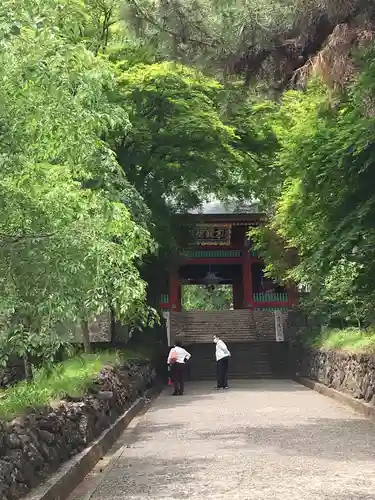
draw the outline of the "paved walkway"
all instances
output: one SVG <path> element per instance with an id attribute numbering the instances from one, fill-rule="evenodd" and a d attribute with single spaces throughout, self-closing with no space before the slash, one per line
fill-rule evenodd
<path id="1" fill-rule="evenodd" d="M 188 499 L 213 500 L 375 500 L 375 425 L 328 398 L 288 381 L 254 381 L 250 382 L 234 382 L 228 392 L 216 392 L 207 383 L 188 385 L 188 393 L 183 397 L 173 398 L 166 392 L 155 402 L 147 413 L 134 421 L 113 450 L 75 492 L 70 500 L 135 500 L 158 499 L 173 500 Z"/>

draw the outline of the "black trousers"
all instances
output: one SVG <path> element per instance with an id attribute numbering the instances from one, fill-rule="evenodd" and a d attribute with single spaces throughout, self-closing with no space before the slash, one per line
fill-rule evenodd
<path id="1" fill-rule="evenodd" d="M 185 363 L 174 363 L 171 367 L 171 377 L 174 384 L 174 392 L 177 394 L 183 394 L 184 392 L 184 388 L 186 373 L 186 367 Z"/>
<path id="2" fill-rule="evenodd" d="M 219 388 L 223 388 L 228 386 L 228 376 L 229 360 L 229 356 L 227 356 L 217 361 L 217 387 Z"/>

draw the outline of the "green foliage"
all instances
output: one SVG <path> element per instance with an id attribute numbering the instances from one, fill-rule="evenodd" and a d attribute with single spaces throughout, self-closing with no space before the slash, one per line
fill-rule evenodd
<path id="1" fill-rule="evenodd" d="M 374 151 L 374 137 L 375 123 L 372 109 L 374 101 L 375 51 L 373 46 L 362 57 L 362 71 L 357 82 L 344 93 L 331 95 L 319 82 L 312 82 L 307 92 L 291 91 L 285 94 L 278 115 L 274 117 L 274 126 L 280 145 L 274 165 L 280 170 L 282 181 L 275 184 L 273 197 L 270 201 L 274 204 L 274 213 L 270 220 L 268 229 L 252 233 L 269 262 L 268 272 L 283 275 L 284 279 L 295 281 L 303 288 L 310 291 L 309 307 L 324 313 L 328 321 L 340 317 L 342 321 L 362 326 L 374 321 L 373 307 L 375 266 L 373 217 L 375 205 L 371 180 L 375 176 Z M 275 256 L 274 241 L 280 242 L 288 251 Z"/>
<path id="2" fill-rule="evenodd" d="M 248 199 L 256 194 L 261 204 L 266 204 L 273 192 L 274 187 L 281 179 L 279 168 L 273 164 L 274 156 L 280 147 L 272 125 L 272 118 L 278 111 L 277 104 L 269 100 L 261 99 L 234 83 L 225 85 L 225 94 L 223 114 L 226 123 L 229 123 L 234 130 L 236 138 L 233 144 L 237 153 L 243 157 L 243 166 L 240 179 L 233 187 L 234 192 L 237 199 Z"/>
<path id="3" fill-rule="evenodd" d="M 331 43 L 309 67 L 322 70 L 333 77 L 340 64 L 345 66 L 348 48 L 355 45 L 354 36 L 365 19 L 373 19 L 373 1 L 319 1 L 277 2 L 188 0 L 155 3 L 148 0 L 127 0 L 124 15 L 138 38 L 146 37 L 159 53 L 179 62 L 189 62 L 213 74 L 224 68 L 229 92 L 221 102 L 221 119 L 231 126 L 235 136 L 229 143 L 241 158 L 241 170 L 220 183 L 242 197 L 247 192 L 258 197 L 270 214 L 268 227 L 250 232 L 253 240 L 266 259 L 266 273 L 280 281 L 293 282 L 309 293 L 304 303 L 308 310 L 322 316 L 326 321 L 361 326 L 372 323 L 375 319 L 373 311 L 375 266 L 373 218 L 375 206 L 372 185 L 374 161 L 374 105 L 375 50 L 372 46 L 355 62 L 360 71 L 359 77 L 339 93 L 330 91 L 318 81 L 311 81 L 306 90 L 292 90 L 284 93 L 279 105 L 251 100 L 248 94 L 235 92 L 236 85 L 227 74 L 246 73 L 247 84 L 257 74 L 271 76 L 273 85 L 280 90 L 298 68 L 307 63 L 330 38 Z M 333 29 L 342 22 L 352 36 L 349 42 Z"/>
<path id="4" fill-rule="evenodd" d="M 124 135 L 114 134 L 112 143 L 128 180 L 142 196 L 151 210 L 158 240 L 163 244 L 172 238 L 170 217 L 177 212 L 184 212 L 200 204 L 202 200 L 213 193 L 222 198 L 235 194 L 240 197 L 248 194 L 248 180 L 251 168 L 255 166 L 254 158 L 265 141 L 263 137 L 256 137 L 256 116 L 250 115 L 245 120 L 233 109 L 230 114 L 223 109 L 226 96 L 224 88 L 218 81 L 204 76 L 196 70 L 174 63 L 138 64 L 123 72 L 123 63 L 118 59 L 120 93 L 117 101 L 127 112 L 133 128 Z M 251 150 L 251 137 L 254 138 Z"/>
<path id="5" fill-rule="evenodd" d="M 133 28 L 133 32 L 140 37 L 147 37 L 155 43 L 160 51 L 184 62 L 193 62 L 206 66 L 219 67 L 228 62 L 229 57 L 244 50 L 255 42 L 259 44 L 270 42 L 273 36 L 289 30 L 293 25 L 296 11 L 295 2 L 291 1 L 280 2 L 276 0 L 266 1 L 245 0 L 225 1 L 202 0 L 163 1 L 155 3 L 151 0 L 127 0 L 125 4 L 124 17 Z"/>
<path id="6" fill-rule="evenodd" d="M 91 51 L 96 54 L 106 49 L 109 42 L 122 40 L 124 36 L 123 32 L 119 29 L 121 5 L 121 0 L 35 0 L 25 0 L 21 3 L 14 0 L 4 0 L 0 7 L 0 32 L 5 43 L 11 36 L 18 36 L 26 30 L 36 30 L 40 33 L 47 31 L 55 37 L 62 37 L 67 40 L 73 45 L 81 44 Z"/>
<path id="7" fill-rule="evenodd" d="M 33 409 L 48 405 L 60 400 L 68 396 L 72 396 L 76 397 L 83 396 L 92 382 L 99 374 L 101 370 L 107 366 L 116 366 L 126 359 L 133 359 L 139 356 L 136 353 L 129 351 L 123 352 L 108 352 L 106 353 L 77 356 L 61 363 L 57 365 L 52 370 L 41 369 L 36 371 L 32 382 L 21 382 L 3 392 L 0 399 L 0 418 L 8 420 L 20 415 L 29 409 Z"/>
<path id="8" fill-rule="evenodd" d="M 265 225 L 249 230 L 249 236 L 251 239 L 253 249 L 257 251 L 265 261 L 264 276 L 274 279 L 280 283 L 290 282 L 289 272 L 291 268 L 299 262 L 298 257 L 293 250 L 286 248 L 286 243 L 273 228 L 271 225 Z M 269 201 L 273 199 L 271 196 Z"/>
<path id="9" fill-rule="evenodd" d="M 38 363 L 41 359 L 44 367 L 48 368 L 52 367 L 58 356 L 64 353 L 69 356 L 73 354 L 72 337 L 66 335 L 63 337 L 51 334 L 50 330 L 41 329 L 32 331 L 22 325 L 18 325 L 7 329 L 5 334 L 0 337 L 0 366 L 7 367 L 9 359 L 20 358 L 24 360 L 25 370 L 25 377 L 27 378 L 32 374 L 28 372 L 32 369 L 31 360 Z"/>
<path id="10" fill-rule="evenodd" d="M 229 310 L 233 300 L 232 285 L 217 285 L 210 287 L 199 285 L 188 285 L 182 287 L 182 306 L 184 310 Z"/>
<path id="11" fill-rule="evenodd" d="M 111 149 L 103 138 L 116 129 L 129 130 L 130 124 L 126 110 L 108 100 L 108 93 L 114 91 L 116 84 L 112 68 L 108 62 L 94 55 L 82 34 L 82 27 L 89 23 L 83 2 L 69 2 L 64 5 L 52 2 L 27 3 L 14 11 L 12 2 L 2 3 L 0 24 L 5 34 L 0 49 L 1 68 L 0 111 L 0 164 L 2 175 L 0 190 L 0 310 L 8 319 L 8 327 L 4 333 L 9 339 L 30 340 L 28 348 L 17 343 L 20 351 L 35 348 L 34 336 L 40 334 L 44 344 L 57 324 L 66 321 L 87 321 L 94 315 L 111 309 L 117 317 L 127 320 L 144 315 L 145 283 L 141 280 L 137 266 L 139 259 L 154 247 L 148 231 L 135 223 L 130 212 L 122 202 L 122 198 L 134 199 L 134 190 L 126 180 Z M 17 18 L 19 27 L 13 29 Z"/>
<path id="12" fill-rule="evenodd" d="M 262 89 L 269 93 L 277 93 L 302 79 L 314 67 L 320 66 L 330 80 L 345 80 L 347 73 L 342 66 L 352 66 L 347 54 L 358 41 L 360 46 L 371 31 L 375 13 L 373 0 L 176 0 L 125 0 L 122 14 L 134 35 L 140 39 L 145 39 L 167 58 L 194 65 L 214 74 L 220 74 L 226 79 L 231 75 L 243 75 L 248 85 L 257 77 L 263 82 Z M 329 50 L 325 51 L 326 45 L 330 45 Z"/>
<path id="13" fill-rule="evenodd" d="M 256 161 L 267 164 L 274 136 L 263 118 L 265 110 L 249 103 L 242 107 L 238 91 L 231 93 L 217 81 L 181 64 L 160 61 L 160 52 L 155 51 L 152 43 L 130 43 L 120 22 L 121 2 L 114 0 L 92 0 L 17 2 L 5 0 L 0 7 L 0 75 L 2 83 L 0 91 L 0 165 L 2 176 L 0 191 L 0 310 L 3 320 L 3 359 L 14 353 L 28 359 L 44 349 L 47 362 L 70 338 L 60 339 L 60 325 L 85 325 L 94 316 L 109 310 L 121 321 L 137 325 L 150 319 L 150 311 L 145 304 L 146 284 L 140 275 L 147 276 L 144 258 L 155 250 L 155 239 L 167 248 L 177 235 L 172 215 L 197 206 L 209 195 L 247 197 Z"/>
<path id="14" fill-rule="evenodd" d="M 356 263 L 343 259 L 334 265 L 326 275 L 322 277 L 320 284 L 316 283 L 311 287 L 310 292 L 303 300 L 303 305 L 309 310 L 319 315 L 332 324 L 336 323 L 341 325 L 350 324 L 354 325 L 360 328 L 367 323 L 372 321 L 373 315 L 368 302 L 370 298 L 362 295 L 358 289 L 357 281 L 361 271 L 361 267 Z"/>
<path id="15" fill-rule="evenodd" d="M 314 339 L 311 345 L 316 348 L 341 350 L 349 352 L 364 352 L 373 353 L 375 350 L 375 333 L 374 329 L 361 330 L 357 328 L 349 328 L 345 329 L 324 329 L 319 336 Z"/>

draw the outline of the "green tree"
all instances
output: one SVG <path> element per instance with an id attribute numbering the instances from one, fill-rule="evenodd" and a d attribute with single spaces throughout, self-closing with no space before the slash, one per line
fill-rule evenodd
<path id="1" fill-rule="evenodd" d="M 212 193 L 223 198 L 233 195 L 247 198 L 249 173 L 261 147 L 263 136 L 259 139 L 253 132 L 252 152 L 249 137 L 255 128 L 256 116 L 250 115 L 239 124 L 240 115 L 233 110 L 230 114 L 224 110 L 226 95 L 224 88 L 217 80 L 206 77 L 196 70 L 174 63 L 137 64 L 123 72 L 123 62 L 118 60 L 119 74 L 118 79 L 120 90 L 117 102 L 127 111 L 132 127 L 129 131 L 125 129 L 123 134 L 115 133 L 111 142 L 128 180 L 139 192 L 151 211 L 158 241 L 164 243 L 173 238 L 171 234 L 171 216 L 177 213 L 183 213 L 197 206 Z"/>
<path id="2" fill-rule="evenodd" d="M 156 2 L 152 0 L 126 0 L 123 15 L 132 31 L 138 38 L 146 39 L 168 58 L 172 58 L 186 64 L 194 64 L 207 71 L 220 72 L 226 76 L 234 74 L 243 76 L 248 84 L 257 76 L 268 81 L 267 91 L 275 89 L 279 92 L 291 83 L 302 82 L 313 71 L 318 71 L 331 83 L 345 83 L 354 70 L 351 57 L 352 48 L 362 44 L 366 38 L 370 38 L 371 26 L 375 17 L 373 0 L 278 0 L 163 0 Z"/>
<path id="3" fill-rule="evenodd" d="M 363 55 L 361 72 L 357 81 L 344 92 L 332 94 L 321 84 L 313 82 L 307 92 L 290 91 L 284 97 L 275 126 L 281 147 L 276 157 L 275 166 L 280 169 L 283 182 L 275 185 L 274 196 L 274 213 L 270 220 L 268 237 L 264 231 L 258 232 L 258 243 L 271 260 L 271 267 L 284 273 L 284 279 L 290 279 L 306 287 L 323 303 L 336 303 L 342 317 L 348 320 L 363 324 L 373 321 L 372 305 L 374 293 L 374 232 L 373 227 L 374 199 L 370 180 L 374 174 L 374 116 L 372 112 L 374 100 L 374 48 L 372 47 Z M 266 241 L 271 242 L 270 235 L 276 236 L 293 255 L 293 259 L 278 261 L 272 258 Z M 336 307 L 335 316 L 339 313 Z"/>
<path id="4" fill-rule="evenodd" d="M 81 322 L 85 327 L 93 315 L 112 309 L 117 317 L 129 320 L 145 312 L 145 284 L 139 277 L 138 260 L 153 247 L 148 231 L 134 222 L 131 213 L 122 202 L 123 197 L 134 198 L 134 190 L 126 180 L 111 150 L 103 138 L 119 126 L 123 131 L 130 127 L 128 116 L 124 109 L 108 100 L 107 95 L 116 85 L 111 66 L 85 47 L 80 28 L 87 16 L 79 3 L 58 4 L 51 1 L 24 5 L 16 11 L 12 1 L 2 5 L 0 26 L 4 35 L 0 50 L 2 86 L 0 90 L 0 141 L 2 182 L 0 188 L 0 308 L 10 319 L 8 333 L 23 340 L 37 335 L 44 344 L 58 323 Z M 19 342 L 25 354 L 28 348 L 24 342 Z"/>
<path id="5" fill-rule="evenodd" d="M 232 286 L 228 285 L 217 285 L 213 286 L 195 285 L 187 285 L 182 287 L 182 306 L 184 310 L 229 310 L 233 300 Z"/>
<path id="6" fill-rule="evenodd" d="M 343 259 L 332 267 L 319 286 L 314 286 L 304 300 L 304 307 L 315 314 L 319 315 L 322 319 L 331 324 L 336 324 L 340 327 L 355 325 L 357 327 L 361 328 L 369 318 L 366 302 L 358 291 L 357 284 L 357 279 L 361 269 L 357 263 Z"/>

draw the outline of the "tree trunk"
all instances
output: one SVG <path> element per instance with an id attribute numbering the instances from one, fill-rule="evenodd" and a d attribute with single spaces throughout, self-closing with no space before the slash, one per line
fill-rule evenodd
<path id="1" fill-rule="evenodd" d="M 355 304 L 353 304 L 354 312 L 357 323 L 359 330 L 363 329 L 362 328 L 362 326 L 360 318 L 358 314 L 357 308 Z"/>
<path id="2" fill-rule="evenodd" d="M 24 366 L 24 371 L 25 377 L 27 381 L 31 381 L 33 377 L 31 364 L 30 363 L 29 358 L 27 354 L 25 354 L 23 358 Z"/>
<path id="3" fill-rule="evenodd" d="M 84 348 L 84 352 L 87 353 L 91 353 L 92 351 L 89 333 L 89 325 L 88 321 L 82 321 L 81 328 L 82 326 L 82 332 Z"/>

